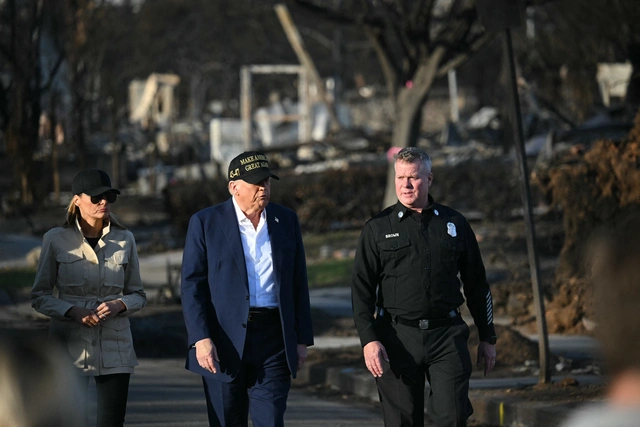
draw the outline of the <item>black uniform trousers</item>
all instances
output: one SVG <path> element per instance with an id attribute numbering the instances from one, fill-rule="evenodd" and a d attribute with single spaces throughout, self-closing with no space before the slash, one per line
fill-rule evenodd
<path id="1" fill-rule="evenodd" d="M 385 427 L 410 426 L 424 426 L 424 403 L 425 377 L 430 383 L 430 393 L 428 399 L 427 412 L 438 427 L 466 427 L 466 421 L 473 411 L 468 397 L 469 381 L 472 369 L 472 365 L 467 343 L 469 336 L 469 328 L 459 315 L 453 319 L 451 325 L 427 330 L 394 323 L 379 317 L 376 321 L 376 329 L 389 357 L 390 366 L 385 363 L 383 375 L 376 379 L 380 398 Z"/>
<path id="2" fill-rule="evenodd" d="M 210 426 L 239 427 L 247 427 L 249 413 L 255 427 L 278 427 L 284 425 L 284 416 L 288 394 L 291 384 L 291 376 L 285 354 L 280 318 L 276 317 L 259 321 L 251 321 L 247 323 L 247 332 L 240 373 L 233 381 L 226 383 L 207 377 L 203 377 Z"/>

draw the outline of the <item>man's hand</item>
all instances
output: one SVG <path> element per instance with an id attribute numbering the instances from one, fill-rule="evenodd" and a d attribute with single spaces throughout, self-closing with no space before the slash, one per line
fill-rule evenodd
<path id="1" fill-rule="evenodd" d="M 217 373 L 217 370 L 215 366 L 214 361 L 220 362 L 219 360 L 216 347 L 215 346 L 210 338 L 205 338 L 195 343 L 196 355 L 197 360 L 200 366 L 206 370 L 212 373 Z"/>
<path id="2" fill-rule="evenodd" d="M 495 346 L 487 342 L 480 341 L 478 348 L 477 361 L 477 366 L 480 367 L 483 359 L 485 364 L 484 369 L 484 376 L 491 372 L 495 365 L 496 359 L 496 351 Z"/>
<path id="3" fill-rule="evenodd" d="M 302 367 L 307 358 L 307 345 L 303 344 L 297 344 L 297 354 L 298 358 L 296 370 L 299 371 Z"/>
<path id="4" fill-rule="evenodd" d="M 382 361 L 383 359 L 387 362 L 390 362 L 385 348 L 380 341 L 373 341 L 366 344 L 363 348 L 363 352 L 366 366 L 371 373 L 375 377 L 381 377 L 383 373 Z"/>

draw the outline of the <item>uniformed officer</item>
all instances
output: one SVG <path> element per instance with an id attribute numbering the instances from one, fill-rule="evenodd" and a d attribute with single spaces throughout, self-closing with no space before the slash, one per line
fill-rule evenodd
<path id="1" fill-rule="evenodd" d="M 424 401 L 425 375 L 431 386 L 428 401 L 428 413 L 439 427 L 464 426 L 472 411 L 468 390 L 472 364 L 467 345 L 469 328 L 460 316 L 459 307 L 464 301 L 458 274 L 462 281 L 467 303 L 479 332 L 478 365 L 483 361 L 485 375 L 493 369 L 496 358 L 492 298 L 475 235 L 466 219 L 453 209 L 436 203 L 428 192 L 433 180 L 430 157 L 417 147 L 402 148 L 394 157 L 395 185 L 398 203 L 385 209 L 366 224 L 359 239 L 352 279 L 352 300 L 355 323 L 361 340 L 366 366 L 376 378 L 385 426 L 422 426 L 424 422 Z"/>

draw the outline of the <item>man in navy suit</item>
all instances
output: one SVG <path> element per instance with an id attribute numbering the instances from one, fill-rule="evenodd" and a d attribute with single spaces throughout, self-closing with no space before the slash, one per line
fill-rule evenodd
<path id="1" fill-rule="evenodd" d="M 255 427 L 282 426 L 291 379 L 302 366 L 307 356 L 307 346 L 313 345 L 305 256 L 298 219 L 294 212 L 282 206 L 269 202 L 271 178 L 280 179 L 270 171 L 267 156 L 254 151 L 240 154 L 230 162 L 228 174 L 231 198 L 225 202 L 205 209 L 192 216 L 187 232 L 182 265 L 182 302 L 189 347 L 186 368 L 203 376 L 210 426 L 247 426 L 249 413 Z"/>

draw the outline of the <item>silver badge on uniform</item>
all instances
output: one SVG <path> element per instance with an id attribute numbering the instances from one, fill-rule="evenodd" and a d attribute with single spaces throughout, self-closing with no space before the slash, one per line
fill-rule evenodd
<path id="1" fill-rule="evenodd" d="M 436 209 L 434 209 L 434 214 L 437 216 L 439 216 L 439 211 Z"/>
<path id="2" fill-rule="evenodd" d="M 403 212 L 398 212 L 398 218 L 402 218 L 403 216 Z"/>
<path id="3" fill-rule="evenodd" d="M 447 232 L 450 236 L 455 237 L 457 236 L 457 233 L 455 224 L 451 222 L 448 222 L 447 225 Z"/>

